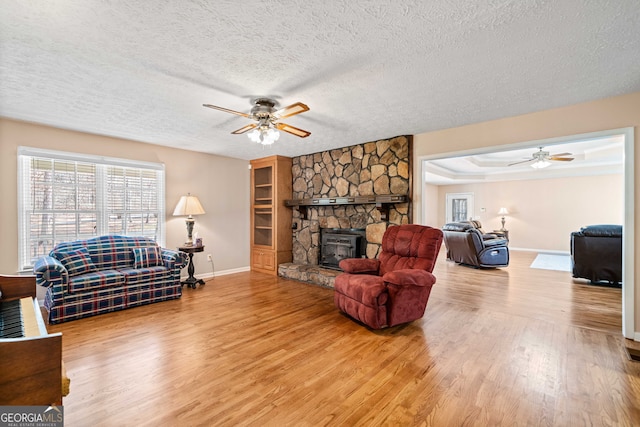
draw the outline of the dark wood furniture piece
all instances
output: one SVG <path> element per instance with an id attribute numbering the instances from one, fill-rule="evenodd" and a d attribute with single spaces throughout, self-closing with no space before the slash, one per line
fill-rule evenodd
<path id="1" fill-rule="evenodd" d="M 187 279 L 183 281 L 181 281 L 181 285 L 187 285 L 191 288 L 195 289 L 197 286 L 197 284 L 204 285 L 205 283 L 203 279 L 198 279 L 194 276 L 195 268 L 193 262 L 193 255 L 196 253 L 203 252 L 204 248 L 204 244 L 199 246 L 182 246 L 177 249 L 181 251 L 187 253 L 189 257 L 188 272 L 189 275 Z"/>
<path id="2" fill-rule="evenodd" d="M 0 276 L 0 405 L 62 405 L 62 398 L 69 392 L 69 381 L 64 370 L 62 359 L 62 333 L 48 334 L 36 297 L 36 287 L 35 276 Z M 16 328 L 9 328 L 16 314 L 20 320 Z"/>

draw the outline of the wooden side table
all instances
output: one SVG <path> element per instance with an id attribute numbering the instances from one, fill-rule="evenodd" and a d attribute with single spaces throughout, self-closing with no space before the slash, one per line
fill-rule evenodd
<path id="1" fill-rule="evenodd" d="M 193 258 L 194 253 L 203 252 L 204 248 L 204 244 L 200 246 L 186 246 L 178 247 L 178 250 L 187 253 L 189 257 L 188 272 L 189 275 L 187 279 L 183 281 L 181 281 L 181 285 L 185 285 L 185 284 L 194 289 L 196 288 L 197 284 L 203 285 L 206 283 L 201 279 L 197 279 L 194 275 L 195 267 L 194 269 Z"/>

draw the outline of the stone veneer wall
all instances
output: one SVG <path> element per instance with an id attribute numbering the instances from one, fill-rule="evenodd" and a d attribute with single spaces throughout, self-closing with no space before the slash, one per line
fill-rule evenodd
<path id="1" fill-rule="evenodd" d="M 394 138 L 361 144 L 348 147 L 301 156 L 293 158 L 292 174 L 293 178 L 293 199 L 326 197 L 337 197 L 381 195 L 411 195 L 412 170 L 411 165 L 411 136 L 400 136 Z M 330 206 L 308 206 L 308 219 L 303 220 L 300 212 L 293 208 L 293 222 L 297 227 L 293 234 L 293 264 L 318 265 L 318 260 L 321 228 L 357 228 L 366 229 L 367 247 L 367 258 L 375 258 L 379 253 L 382 237 L 389 224 L 406 224 L 411 222 L 411 202 L 390 205 L 388 221 L 382 220 L 380 213 L 373 204 Z"/>

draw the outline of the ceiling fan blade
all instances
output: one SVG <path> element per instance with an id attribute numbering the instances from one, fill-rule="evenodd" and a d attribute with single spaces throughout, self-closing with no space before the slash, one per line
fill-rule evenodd
<path id="1" fill-rule="evenodd" d="M 550 157 L 558 157 L 571 156 L 572 154 L 573 153 L 569 153 L 565 152 L 566 153 L 558 153 L 550 155 Z"/>
<path id="2" fill-rule="evenodd" d="M 533 161 L 537 159 L 529 159 L 527 160 L 522 161 L 509 164 L 506 166 L 511 166 L 521 164 L 527 163 Z"/>
<path id="3" fill-rule="evenodd" d="M 280 130 L 287 132 L 299 137 L 304 138 L 310 135 L 311 133 L 305 130 L 300 129 L 290 125 L 283 123 L 274 123 L 275 127 Z"/>
<path id="4" fill-rule="evenodd" d="M 241 134 L 246 132 L 256 127 L 257 125 L 256 123 L 252 123 L 243 127 L 232 132 L 230 133 L 235 134 Z"/>
<path id="5" fill-rule="evenodd" d="M 209 104 L 203 104 L 203 106 L 214 109 L 233 114 L 238 115 L 244 117 L 249 117 L 248 113 L 244 113 L 213 105 Z"/>
<path id="6" fill-rule="evenodd" d="M 551 156 L 550 155 L 549 160 L 556 161 L 570 161 L 574 160 L 574 158 L 560 157 L 555 156 Z"/>
<path id="7" fill-rule="evenodd" d="M 308 105 L 298 102 L 278 110 L 273 113 L 273 116 L 279 119 L 285 118 L 308 111 L 309 109 Z"/>

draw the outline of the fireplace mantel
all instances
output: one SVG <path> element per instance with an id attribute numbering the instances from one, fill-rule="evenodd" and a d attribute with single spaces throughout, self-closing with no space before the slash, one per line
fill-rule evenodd
<path id="1" fill-rule="evenodd" d="M 312 206 L 354 205 L 369 204 L 375 204 L 381 215 L 381 220 L 386 220 L 388 216 L 388 204 L 405 203 L 409 201 L 409 195 L 374 195 L 372 196 L 338 197 L 330 198 L 326 197 L 286 200 L 284 204 L 288 207 L 294 207 L 299 211 L 303 219 L 308 219 L 307 207 Z"/>

